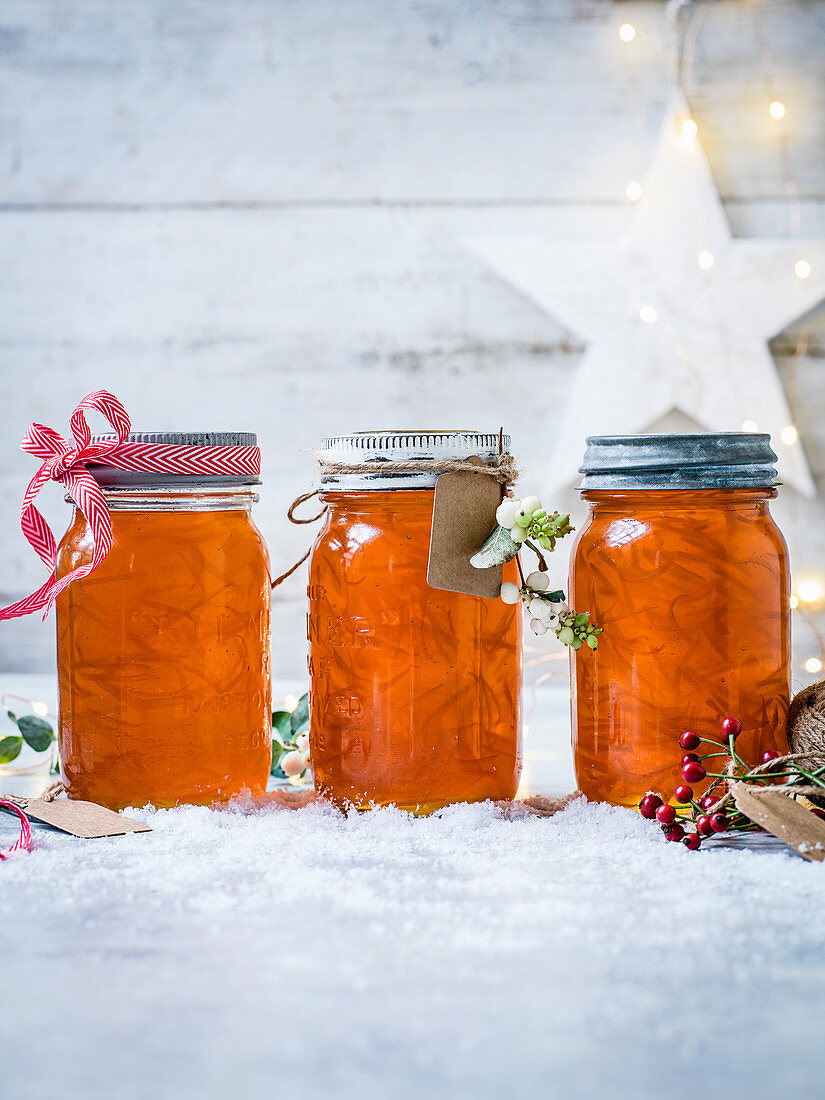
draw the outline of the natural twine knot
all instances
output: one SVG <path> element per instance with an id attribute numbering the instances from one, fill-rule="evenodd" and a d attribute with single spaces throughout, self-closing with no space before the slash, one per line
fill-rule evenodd
<path id="1" fill-rule="evenodd" d="M 484 464 L 480 464 L 461 459 L 448 459 L 438 460 L 414 459 L 395 462 L 382 460 L 367 460 L 360 462 L 344 462 L 328 460 L 320 452 L 316 452 L 316 459 L 321 477 L 327 475 L 376 473 L 381 474 L 431 472 L 467 472 L 491 477 L 505 487 L 513 485 L 518 478 L 519 467 L 512 455 L 500 453 Z M 287 517 L 295 525 L 313 523 L 321 519 L 327 511 L 326 505 L 314 516 L 306 518 L 297 517 L 294 510 L 323 491 L 319 489 L 299 495 L 288 508 Z M 273 589 L 293 574 L 309 558 L 312 551 L 311 546 L 304 555 L 289 569 L 271 582 Z"/>
<path id="2" fill-rule="evenodd" d="M 377 473 L 458 472 L 477 473 L 492 477 L 501 484 L 508 486 L 514 484 L 518 476 L 518 466 L 512 455 L 500 453 L 484 465 L 459 459 L 432 460 L 416 459 L 399 461 L 377 460 L 368 460 L 361 462 L 345 462 L 328 460 L 319 452 L 316 457 L 321 476 L 343 474 Z"/>

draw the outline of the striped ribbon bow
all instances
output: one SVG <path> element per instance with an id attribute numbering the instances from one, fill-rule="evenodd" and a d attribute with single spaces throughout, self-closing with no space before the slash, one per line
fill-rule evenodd
<path id="1" fill-rule="evenodd" d="M 4 860 L 9 856 L 18 851 L 27 851 L 31 845 L 32 835 L 30 822 L 23 810 L 14 803 L 4 799 L 0 799 L 0 808 L 16 815 L 20 822 L 20 832 L 16 841 L 7 850 L 0 850 L 0 861 Z"/>
<path id="2" fill-rule="evenodd" d="M 79 403 L 71 418 L 74 447 L 54 429 L 35 423 L 30 426 L 21 444 L 21 449 L 44 461 L 30 482 L 23 499 L 21 525 L 26 538 L 52 573 L 37 591 L 0 611 L 0 621 L 26 615 L 45 607 L 44 618 L 58 594 L 72 582 L 86 577 L 100 565 L 112 547 L 112 530 L 109 511 L 103 492 L 85 465 L 104 461 L 106 465 L 126 470 L 204 475 L 257 475 L 260 471 L 260 453 L 257 447 L 196 447 L 125 441 L 131 426 L 129 417 L 120 402 L 108 392 L 101 390 L 88 395 Z M 57 548 L 53 534 L 33 502 L 40 490 L 49 481 L 60 482 L 86 518 L 93 538 L 93 557 L 59 579 L 55 576 Z M 102 413 L 114 431 L 114 436 L 92 442 L 84 411 L 88 408 Z"/>

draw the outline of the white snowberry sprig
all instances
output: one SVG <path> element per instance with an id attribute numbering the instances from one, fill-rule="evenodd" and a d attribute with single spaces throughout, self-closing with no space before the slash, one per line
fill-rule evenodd
<path id="1" fill-rule="evenodd" d="M 522 588 L 511 582 L 503 582 L 501 589 L 501 598 L 504 603 L 513 604 L 522 601 L 530 619 L 529 626 L 538 637 L 552 631 L 561 642 L 577 650 L 585 644 L 594 651 L 598 645 L 598 637 L 603 631 L 589 622 L 589 612 L 577 613 L 571 610 L 565 601 L 563 590 L 549 591 L 549 579 L 546 572 L 535 571 L 526 577 Z"/>
<path id="2" fill-rule="evenodd" d="M 552 631 L 562 643 L 576 650 L 585 645 L 596 651 L 602 629 L 590 623 L 589 612 L 576 612 L 567 606 L 563 590 L 551 590 L 547 563 L 542 551 L 554 551 L 557 540 L 574 531 L 569 515 L 545 511 L 537 494 L 521 499 L 505 498 L 496 511 L 497 526 L 481 548 L 471 559 L 472 565 L 481 568 L 502 564 L 515 558 L 518 563 L 521 586 L 508 581 L 502 584 L 500 596 L 505 603 L 515 604 L 522 600 L 528 614 L 531 628 L 538 637 Z M 539 569 L 524 578 L 518 555 L 523 546 L 533 549 L 539 560 Z"/>
<path id="3" fill-rule="evenodd" d="M 533 495 L 521 500 L 507 498 L 500 504 L 496 512 L 496 520 L 500 527 L 508 530 L 513 541 L 518 544 L 526 542 L 532 538 L 545 550 L 552 551 L 555 547 L 556 540 L 574 531 L 569 521 L 569 515 L 562 515 L 555 511 L 550 515 L 542 508 L 540 497 Z"/>
<path id="4" fill-rule="evenodd" d="M 308 733 L 310 720 L 309 697 L 308 693 L 298 699 L 292 696 L 293 709 L 273 711 L 272 716 L 272 752 L 271 775 L 283 780 L 287 779 L 294 784 L 311 781 L 311 763 L 309 737 Z"/>

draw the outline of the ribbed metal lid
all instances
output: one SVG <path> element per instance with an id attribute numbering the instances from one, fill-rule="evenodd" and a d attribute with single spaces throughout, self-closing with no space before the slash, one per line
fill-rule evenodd
<path id="1" fill-rule="evenodd" d="M 769 487 L 774 484 L 776 455 L 770 446 L 770 435 L 762 433 L 716 433 L 593 436 L 587 438 L 585 455 L 579 471 L 583 476 L 580 489 L 704 489 L 750 487 Z"/>
<path id="2" fill-rule="evenodd" d="M 103 463 L 89 464 L 88 468 L 102 488 L 196 488 L 205 484 L 216 487 L 253 485 L 260 484 L 260 478 L 254 475 L 187 475 L 171 473 L 124 471 Z M 257 447 L 256 433 L 242 432 L 130 432 L 125 438 L 125 442 L 170 445 L 185 447 Z M 116 436 L 112 433 L 103 433 L 92 437 L 95 442 L 115 440 Z"/>
<path id="3" fill-rule="evenodd" d="M 476 455 L 488 462 L 499 454 L 499 434 L 465 430 L 412 430 L 366 432 L 323 438 L 320 456 L 322 464 L 321 486 L 325 490 L 369 490 L 434 488 L 439 471 L 392 472 L 382 473 L 379 469 L 361 473 L 336 473 L 323 471 L 323 462 L 339 462 L 348 463 L 420 461 L 424 464 L 436 460 L 463 459 Z M 502 438 L 503 453 L 509 453 L 510 437 L 506 434 Z"/>

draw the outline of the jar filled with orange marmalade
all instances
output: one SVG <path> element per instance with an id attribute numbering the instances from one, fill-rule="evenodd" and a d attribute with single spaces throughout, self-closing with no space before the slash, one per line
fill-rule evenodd
<path id="1" fill-rule="evenodd" d="M 70 584 L 56 599 L 59 691 L 59 744 L 62 778 L 70 798 L 87 799 L 115 809 L 146 804 L 167 807 L 185 803 L 212 804 L 248 791 L 257 796 L 265 790 L 271 763 L 270 658 L 270 568 L 265 543 L 250 517 L 258 477 L 133 473 L 99 465 L 88 467 L 102 488 L 111 514 L 113 547 L 93 573 Z M 255 436 L 247 433 L 131 433 L 126 440 L 184 446 L 255 446 Z M 57 577 L 92 559 L 91 531 L 83 514 L 75 508 L 74 519 L 58 550 Z"/>
<path id="2" fill-rule="evenodd" d="M 363 808 L 391 804 L 422 814 L 454 802 L 514 798 L 521 766 L 521 667 L 520 608 L 493 599 L 430 588 L 427 576 L 436 472 L 426 470 L 429 462 L 478 456 L 488 461 L 498 454 L 499 437 L 471 432 L 381 432 L 325 439 L 321 461 L 372 465 L 368 471 L 322 475 L 321 494 L 328 512 L 313 550 L 308 590 L 311 691 L 311 757 L 317 790 L 338 804 Z M 375 466 L 382 461 L 416 463 L 418 470 L 382 474 Z M 506 581 L 517 578 L 513 561 L 503 570 Z"/>
<path id="3" fill-rule="evenodd" d="M 717 739 L 721 720 L 731 715 L 743 724 L 737 747 L 743 758 L 756 764 L 765 750 L 787 751 L 784 729 L 790 690 L 789 564 L 786 544 L 769 511 L 776 458 L 767 435 L 744 433 L 590 437 L 582 469 L 582 495 L 589 505 L 589 515 L 578 536 L 571 559 L 569 590 L 572 606 L 589 608 L 603 629 L 595 660 L 572 656 L 573 745 L 578 786 L 590 799 L 635 806 L 648 789 L 667 795 L 681 781 L 679 734 L 687 728 Z"/>

